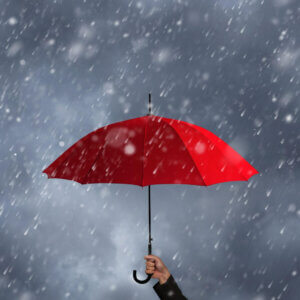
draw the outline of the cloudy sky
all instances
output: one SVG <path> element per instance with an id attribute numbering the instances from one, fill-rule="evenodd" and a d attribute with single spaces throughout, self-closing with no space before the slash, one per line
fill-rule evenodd
<path id="1" fill-rule="evenodd" d="M 103 299 L 158 299 L 152 287 L 158 280 L 152 279 L 147 285 L 137 285 L 132 278 L 132 270 L 137 268 L 139 277 L 144 278 L 144 256 L 147 252 L 147 189 L 131 185 L 81 184 L 65 180 L 49 179 L 41 171 L 80 138 L 103 125 L 147 114 L 147 93 L 152 92 L 154 114 L 190 122 L 212 131 L 235 149 L 261 173 L 248 181 L 230 182 L 212 186 L 158 185 L 152 187 L 152 216 L 153 254 L 161 257 L 188 298 L 214 300 L 298 300 L 300 292 L 300 198 L 300 134 L 299 130 L 300 80 L 299 1 L 295 0 L 151 0 L 96 0 L 8 1 L 0 0 L 0 220 L 0 298 L 4 300 Z"/>

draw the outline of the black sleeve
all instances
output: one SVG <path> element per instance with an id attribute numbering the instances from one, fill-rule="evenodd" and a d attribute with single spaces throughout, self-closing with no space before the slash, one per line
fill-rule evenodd
<path id="1" fill-rule="evenodd" d="M 171 274 L 167 281 L 163 284 L 160 284 L 158 281 L 153 287 L 153 288 L 158 296 L 163 300 L 188 300 L 182 293 L 180 289 L 174 279 L 172 275 Z"/>

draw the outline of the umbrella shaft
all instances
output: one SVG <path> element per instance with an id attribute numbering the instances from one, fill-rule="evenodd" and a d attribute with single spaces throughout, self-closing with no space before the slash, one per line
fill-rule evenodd
<path id="1" fill-rule="evenodd" d="M 149 256 L 152 252 L 152 248 L 151 241 L 152 241 L 151 234 L 151 189 L 149 184 L 148 189 L 148 205 L 149 221 L 149 235 L 148 250 L 148 254 Z"/>

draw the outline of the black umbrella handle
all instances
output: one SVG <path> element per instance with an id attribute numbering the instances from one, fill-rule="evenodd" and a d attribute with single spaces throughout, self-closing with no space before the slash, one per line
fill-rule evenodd
<path id="1" fill-rule="evenodd" d="M 147 278 L 143 280 L 139 280 L 137 277 L 136 272 L 136 270 L 133 270 L 133 277 L 136 282 L 140 284 L 144 284 L 148 282 L 151 278 L 153 274 L 148 274 Z"/>
<path id="2" fill-rule="evenodd" d="M 152 253 L 152 248 L 151 241 L 153 240 L 151 236 L 151 205 L 150 188 L 150 184 L 148 187 L 148 196 L 149 220 L 149 233 L 148 250 L 148 255 L 151 255 Z M 153 274 L 148 274 L 147 278 L 143 280 L 139 280 L 137 277 L 137 273 L 136 270 L 133 270 L 133 277 L 136 282 L 140 284 L 144 284 L 148 282 L 151 278 Z M 151 114 L 150 103 L 151 105 L 151 94 L 149 94 L 149 114 Z"/>
<path id="3" fill-rule="evenodd" d="M 149 282 L 149 281 L 151 278 L 153 274 L 148 274 L 147 278 L 143 280 L 139 280 L 137 277 L 137 271 L 135 270 L 133 270 L 133 277 L 136 282 L 140 284 L 144 284 L 148 282 Z M 148 245 L 148 255 L 151 255 L 152 251 L 151 241 Z M 151 239 L 150 242 L 152 239 L 151 237 Z"/>

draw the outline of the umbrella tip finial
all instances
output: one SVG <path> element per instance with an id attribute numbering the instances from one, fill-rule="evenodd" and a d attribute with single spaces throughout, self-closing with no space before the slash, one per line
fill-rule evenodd
<path id="1" fill-rule="evenodd" d="M 152 106 L 151 101 L 151 93 L 149 93 L 149 97 L 148 108 L 148 116 L 152 114 L 151 110 Z"/>

